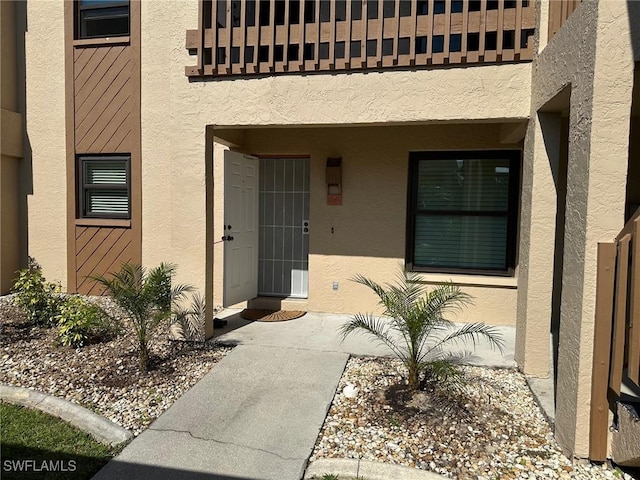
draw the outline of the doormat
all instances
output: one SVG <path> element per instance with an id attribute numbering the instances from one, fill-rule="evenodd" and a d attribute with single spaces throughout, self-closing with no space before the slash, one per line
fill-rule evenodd
<path id="1" fill-rule="evenodd" d="M 272 322 L 287 321 L 299 318 L 306 314 L 306 311 L 281 310 L 273 311 L 275 310 L 253 309 L 244 309 L 240 314 L 242 318 L 253 321 Z"/>

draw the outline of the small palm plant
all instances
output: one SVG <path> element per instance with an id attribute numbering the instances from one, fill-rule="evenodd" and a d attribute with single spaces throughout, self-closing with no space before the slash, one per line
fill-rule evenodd
<path id="1" fill-rule="evenodd" d="M 167 322 L 170 318 L 173 310 L 176 305 L 192 287 L 187 285 L 172 285 L 172 280 L 175 274 L 176 266 L 163 263 L 148 271 L 142 265 L 127 263 L 122 265 L 121 270 L 108 278 L 101 276 L 90 277 L 104 286 L 106 291 L 129 318 L 135 335 L 139 356 L 139 365 L 142 373 L 148 373 L 149 367 L 149 352 L 152 341 L 159 326 Z"/>
<path id="2" fill-rule="evenodd" d="M 370 335 L 388 347 L 404 364 L 408 371 L 408 385 L 411 390 L 418 390 L 421 385 L 461 385 L 462 375 L 455 362 L 467 352 L 453 353 L 445 347 L 462 343 L 475 345 L 481 339 L 486 339 L 492 346 L 503 352 L 504 343 L 497 329 L 481 323 L 470 323 L 456 329 L 453 323 L 445 318 L 446 314 L 458 311 L 471 303 L 471 297 L 451 283 L 440 284 L 428 291 L 424 285 L 419 283 L 417 274 L 403 270 L 395 284 L 387 284 L 383 286 L 361 275 L 357 275 L 353 280 L 369 288 L 377 295 L 379 304 L 383 308 L 382 317 L 378 317 L 371 314 L 357 314 L 340 328 L 343 339 L 355 332 L 363 332 Z"/>
<path id="3" fill-rule="evenodd" d="M 200 294 L 194 294 L 189 309 L 180 308 L 175 311 L 172 321 L 172 328 L 177 326 L 176 335 L 180 340 L 186 340 L 198 342 L 205 342 L 205 333 L 206 305 L 205 300 Z"/>

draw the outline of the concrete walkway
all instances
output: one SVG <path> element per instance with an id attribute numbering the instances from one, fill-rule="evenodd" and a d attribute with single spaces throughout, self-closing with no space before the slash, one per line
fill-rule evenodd
<path id="1" fill-rule="evenodd" d="M 379 355 L 389 353 L 363 336 L 353 336 L 342 344 L 336 332 L 346 317 L 310 313 L 299 319 L 278 323 L 246 322 L 230 311 L 229 324 L 218 340 L 236 345 L 235 349 L 106 466 L 93 478 L 100 479 L 260 479 L 299 480 L 302 476 L 350 353 L 358 355 Z M 507 328 L 502 331 L 508 346 L 505 357 L 481 347 L 473 362 L 492 365 L 511 366 L 513 357 L 513 328 Z"/>

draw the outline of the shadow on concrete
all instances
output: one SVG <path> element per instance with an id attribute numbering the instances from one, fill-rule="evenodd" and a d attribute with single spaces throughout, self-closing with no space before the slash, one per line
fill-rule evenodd
<path id="1" fill-rule="evenodd" d="M 216 318 L 224 320 L 228 323 L 221 328 L 214 328 L 214 332 L 212 340 L 216 340 L 216 338 L 220 336 L 238 329 L 250 324 L 254 322 L 244 319 L 240 314 L 241 310 L 232 309 L 226 312 L 223 312 L 216 316 Z M 236 345 L 232 342 L 225 342 L 225 344 L 229 344 Z"/>

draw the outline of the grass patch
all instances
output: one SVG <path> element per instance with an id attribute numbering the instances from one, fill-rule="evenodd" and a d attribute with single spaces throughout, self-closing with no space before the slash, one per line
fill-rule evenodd
<path id="1" fill-rule="evenodd" d="M 96 442 L 86 433 L 81 431 L 61 420 L 41 412 L 10 404 L 0 403 L 1 445 L 2 469 L 0 475 L 3 479 L 89 479 L 112 458 L 120 450 Z"/>

